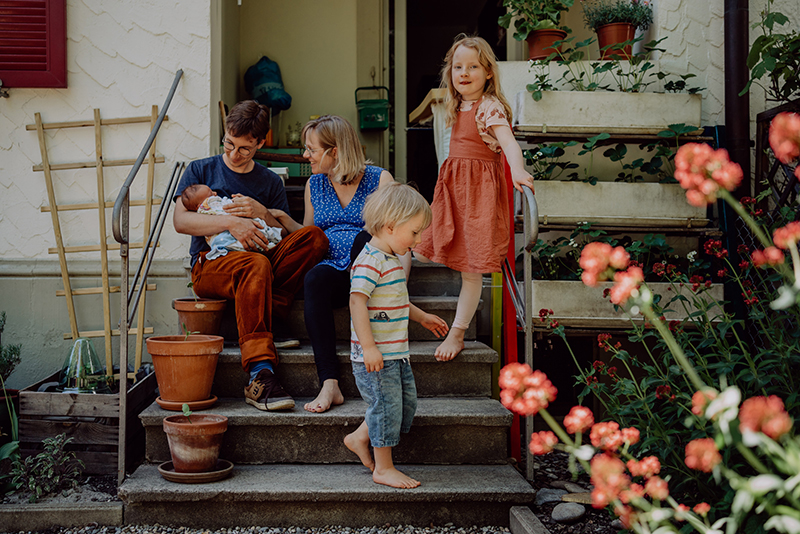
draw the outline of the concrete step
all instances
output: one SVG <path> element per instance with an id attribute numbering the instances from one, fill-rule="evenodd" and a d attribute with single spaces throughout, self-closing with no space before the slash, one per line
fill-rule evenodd
<path id="1" fill-rule="evenodd" d="M 509 525 L 510 507 L 531 504 L 535 492 L 519 473 L 509 465 L 483 466 L 442 466 L 402 465 L 401 470 L 423 483 L 418 488 L 401 490 L 373 483 L 369 470 L 360 465 L 281 465 L 264 466 L 235 466 L 230 477 L 222 481 L 200 484 L 182 484 L 166 481 L 159 474 L 155 465 L 141 465 L 120 487 L 119 494 L 125 504 L 125 524 L 161 524 L 166 526 L 216 529 L 238 526 L 261 526 L 284 527 L 295 525 L 318 527 L 333 525 L 356 527 L 390 524 L 423 526 L 452 524 L 457 527 L 476 525 Z"/>
<path id="2" fill-rule="evenodd" d="M 439 362 L 432 356 L 439 342 L 429 341 L 415 341 L 410 344 L 411 358 L 419 397 L 434 397 L 438 396 L 489 397 L 492 391 L 492 366 L 498 359 L 497 353 L 485 344 L 468 340 L 463 351 L 451 362 Z M 320 391 L 312 347 L 306 342 L 296 349 L 279 349 L 279 363 L 277 373 L 285 389 L 292 395 L 299 397 L 314 397 Z M 218 362 L 212 393 L 220 397 L 244 397 L 243 391 L 251 379 L 241 366 L 241 356 L 238 346 L 227 343 Z M 340 343 L 336 348 L 341 371 L 340 387 L 346 397 L 360 397 L 352 373 L 349 344 Z"/>
<path id="3" fill-rule="evenodd" d="M 220 458 L 240 464 L 302 463 L 306 464 L 357 463 L 357 457 L 343 445 L 343 438 L 363 421 L 366 405 L 361 399 L 350 400 L 322 414 L 306 412 L 302 406 L 312 398 L 297 398 L 294 410 L 275 412 L 261 411 L 239 399 L 224 398 L 203 412 L 228 416 L 228 428 L 224 437 Z M 394 460 L 401 463 L 438 464 L 502 464 L 507 462 L 508 432 L 513 416 L 498 401 L 484 398 L 419 398 L 417 412 L 410 432 L 402 437 L 394 452 Z M 177 413 L 163 410 L 155 402 L 139 415 L 146 432 L 146 461 L 158 463 L 170 460 L 169 448 L 162 424 L 163 417 Z"/>
<path id="4" fill-rule="evenodd" d="M 459 272 L 451 270 L 443 265 L 436 263 L 423 263 L 413 259 L 408 282 L 409 295 L 426 296 L 458 296 L 461 286 L 461 276 Z"/>
<path id="5" fill-rule="evenodd" d="M 437 315 L 446 321 L 451 326 L 454 320 L 458 296 L 411 296 L 410 301 L 424 311 Z M 289 332 L 276 333 L 281 337 L 294 337 L 301 340 L 309 340 L 304 319 L 304 300 L 300 299 L 294 302 L 284 322 Z M 334 316 L 337 339 L 347 342 L 350 338 L 350 315 L 348 306 L 334 310 Z M 233 306 L 228 306 L 224 312 L 219 334 L 229 341 L 238 341 L 238 334 Z M 409 321 L 409 340 L 433 340 L 437 339 L 432 333 L 414 321 Z M 465 339 L 472 340 L 476 338 L 477 326 L 474 317 L 465 334 Z M 484 302 L 480 301 L 478 310 L 482 308 Z"/>

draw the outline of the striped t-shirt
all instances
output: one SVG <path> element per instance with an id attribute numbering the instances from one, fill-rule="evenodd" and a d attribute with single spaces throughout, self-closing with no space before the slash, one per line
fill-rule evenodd
<path id="1" fill-rule="evenodd" d="M 409 300 L 405 276 L 401 263 L 395 255 L 386 253 L 367 243 L 355 261 L 351 271 L 351 293 L 361 293 L 369 297 L 367 305 L 373 337 L 385 360 L 409 358 L 408 334 Z M 363 352 L 351 320 L 351 360 L 363 362 Z"/>

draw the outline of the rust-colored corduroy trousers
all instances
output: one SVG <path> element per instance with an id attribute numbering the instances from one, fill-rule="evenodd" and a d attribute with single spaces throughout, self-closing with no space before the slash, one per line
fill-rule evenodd
<path id="1" fill-rule="evenodd" d="M 206 252 L 202 252 L 192 270 L 193 289 L 199 297 L 233 299 L 234 303 L 242 358 L 242 366 L 246 372 L 250 363 L 263 360 L 271 360 L 277 363 L 277 353 L 273 342 L 272 316 L 286 317 L 295 295 L 303 283 L 305 274 L 323 258 L 328 248 L 328 241 L 323 231 L 315 226 L 305 227 L 286 236 L 276 246 L 265 253 L 230 251 L 225 255 L 212 260 L 205 260 Z"/>

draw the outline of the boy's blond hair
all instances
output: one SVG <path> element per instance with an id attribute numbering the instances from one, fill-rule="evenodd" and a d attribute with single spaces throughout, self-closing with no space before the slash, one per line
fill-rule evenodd
<path id="1" fill-rule="evenodd" d="M 302 129 L 301 138 L 305 143 L 308 132 L 313 131 L 317 134 L 322 149 L 327 153 L 333 148 L 337 148 L 337 163 L 331 171 L 329 177 L 338 183 L 347 184 L 355 180 L 365 169 L 370 162 L 366 160 L 358 135 L 352 125 L 345 119 L 339 116 L 331 115 L 325 115 L 307 123 Z"/>
<path id="2" fill-rule="evenodd" d="M 423 229 L 430 225 L 432 218 L 432 214 L 429 204 L 421 194 L 410 186 L 397 182 L 393 182 L 381 187 L 367 198 L 363 212 L 363 218 L 365 222 L 364 229 L 374 236 L 386 225 L 395 227 L 408 221 L 422 212 L 424 215 Z"/>

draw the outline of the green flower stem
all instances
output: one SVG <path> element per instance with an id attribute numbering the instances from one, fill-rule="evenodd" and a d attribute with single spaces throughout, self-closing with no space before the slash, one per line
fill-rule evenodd
<path id="1" fill-rule="evenodd" d="M 570 447 L 575 448 L 576 445 L 566 432 L 545 408 L 542 408 L 538 413 L 545 421 L 551 429 L 558 437 L 562 442 Z M 587 473 L 591 473 L 591 468 L 588 461 L 578 458 L 578 460 L 585 469 Z"/>
<path id="2" fill-rule="evenodd" d="M 658 317 L 656 317 L 649 303 L 641 302 L 641 310 L 657 330 L 669 348 L 674 358 L 681 366 L 684 370 L 688 378 L 694 386 L 696 390 L 701 390 L 707 387 L 702 381 L 689 361 L 682 349 L 669 330 Z M 652 291 L 648 287 L 647 291 Z"/>
<path id="3" fill-rule="evenodd" d="M 762 474 L 770 474 L 771 472 L 756 456 L 751 449 L 747 447 L 741 442 L 736 442 L 736 448 L 748 462 L 752 467 Z"/>
<path id="4" fill-rule="evenodd" d="M 722 198 L 742 219 L 756 236 L 765 248 L 773 245 L 772 240 L 764 232 L 760 224 L 755 221 L 738 200 L 734 198 L 732 194 L 726 190 L 721 188 L 717 193 L 718 197 Z"/>

